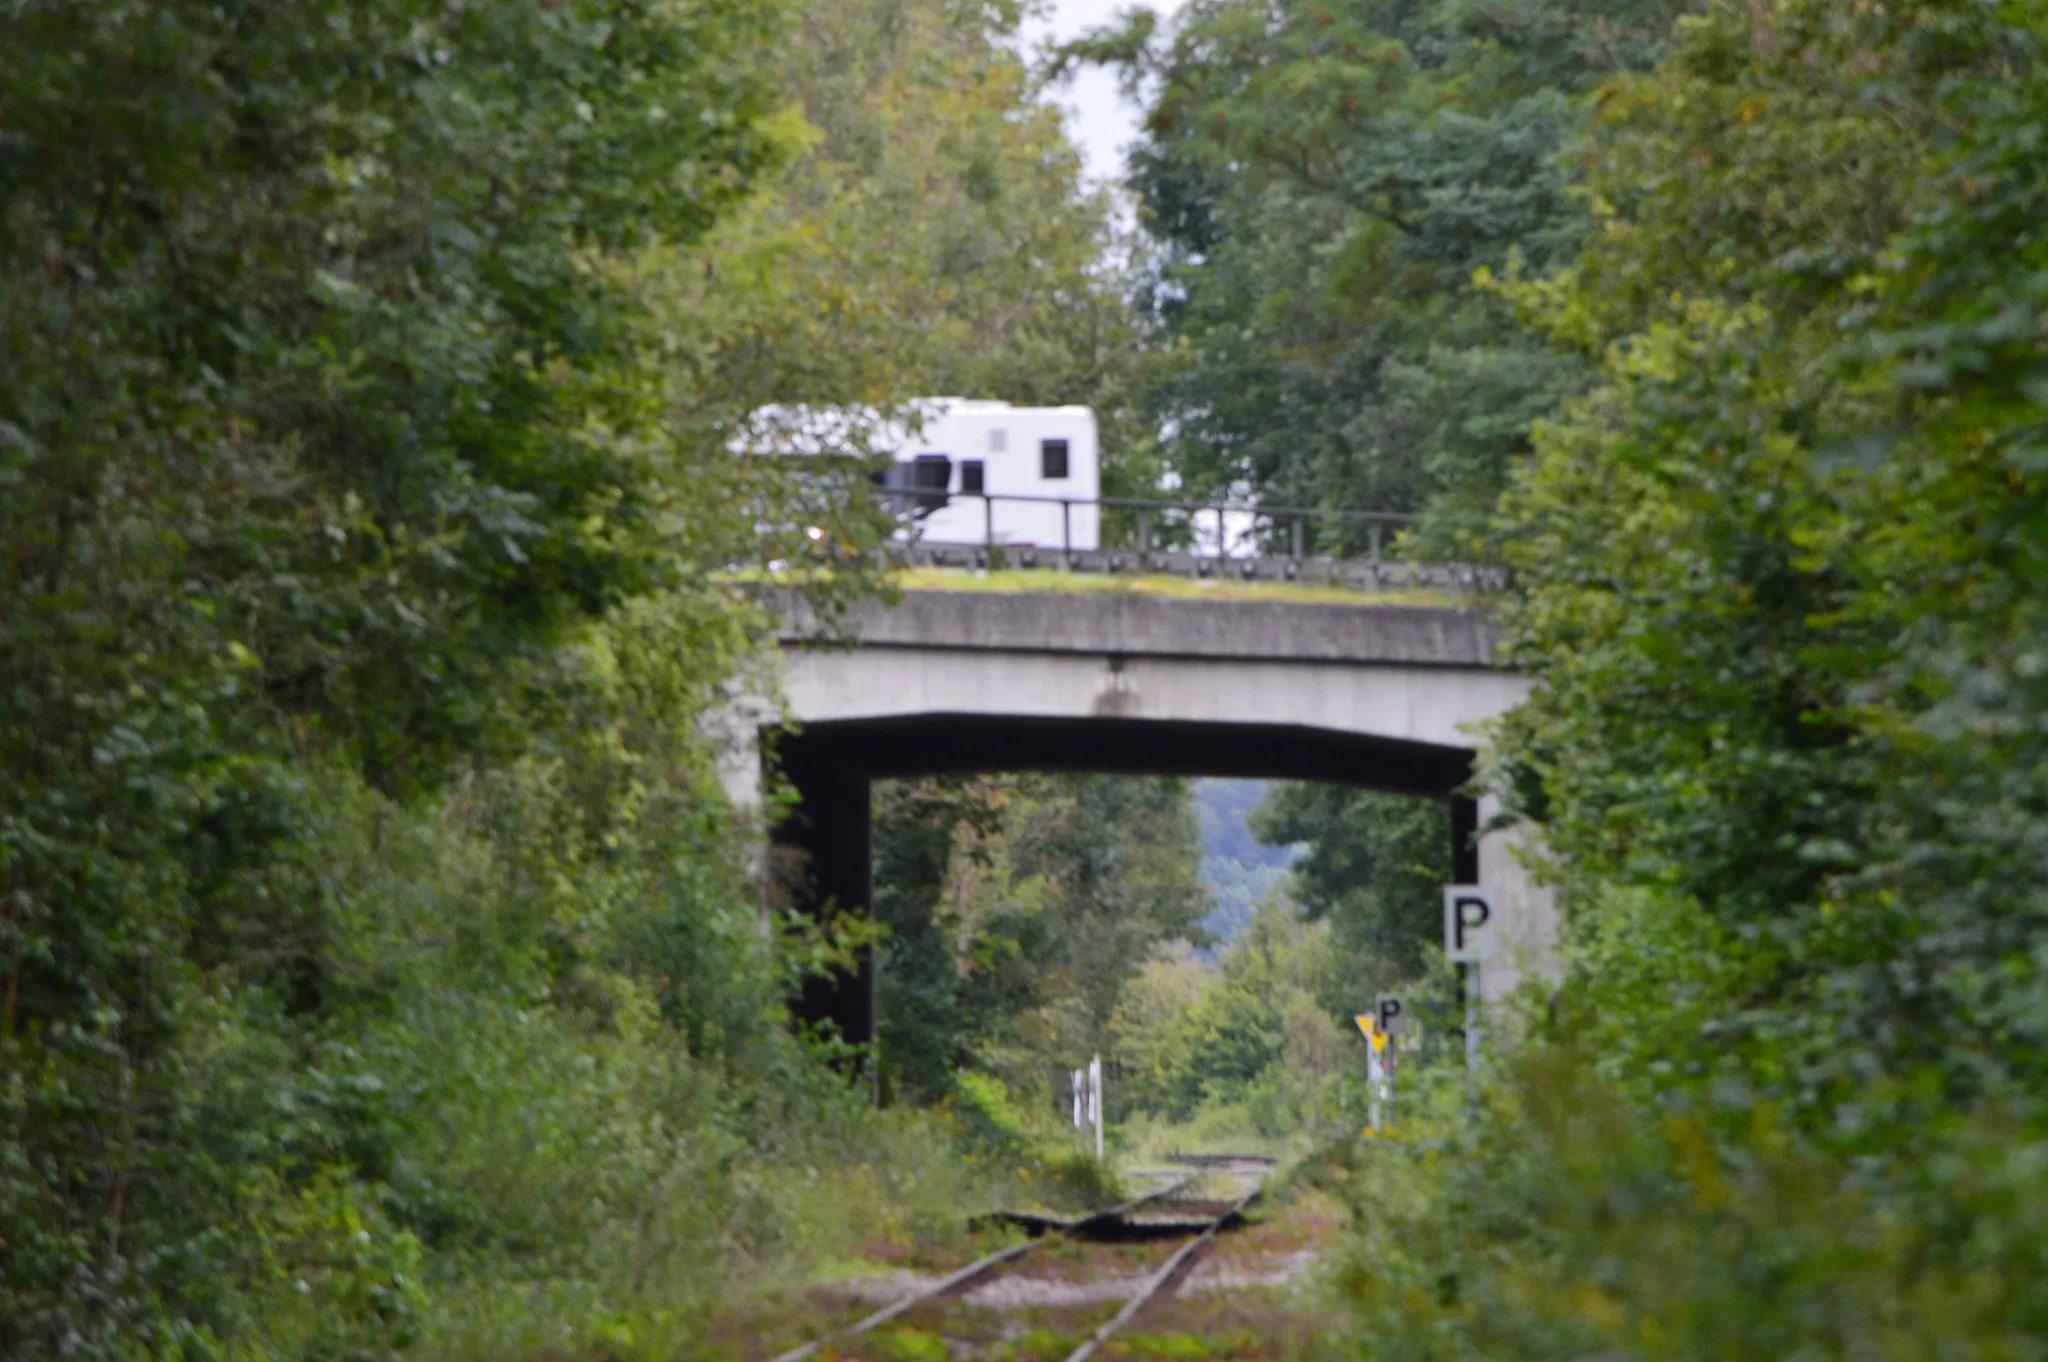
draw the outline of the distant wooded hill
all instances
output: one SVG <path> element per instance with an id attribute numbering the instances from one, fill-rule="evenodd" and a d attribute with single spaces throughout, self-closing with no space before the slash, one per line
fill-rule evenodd
<path id="1" fill-rule="evenodd" d="M 1203 851 L 1200 874 L 1213 893 L 1217 905 L 1199 924 L 1222 945 L 1233 941 L 1250 925 L 1258 903 L 1278 886 L 1304 848 L 1267 846 L 1258 842 L 1247 825 L 1247 817 L 1263 800 L 1270 783 L 1256 780 L 1204 779 L 1195 782 L 1195 800 Z"/>

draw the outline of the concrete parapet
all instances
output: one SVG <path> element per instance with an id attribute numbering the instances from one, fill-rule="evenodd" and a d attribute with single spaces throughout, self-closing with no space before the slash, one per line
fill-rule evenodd
<path id="1" fill-rule="evenodd" d="M 1019 593 L 919 590 L 902 592 L 899 604 L 862 603 L 837 620 L 821 621 L 801 598 L 790 596 L 779 602 L 785 645 L 857 640 L 862 647 L 1167 658 L 1209 661 L 1264 661 L 1494 670 L 1499 633 L 1488 611 L 1474 608 L 1188 599 L 1117 593 Z"/>

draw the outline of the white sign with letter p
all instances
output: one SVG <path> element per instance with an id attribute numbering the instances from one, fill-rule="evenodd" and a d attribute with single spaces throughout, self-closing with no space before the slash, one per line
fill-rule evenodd
<path id="1" fill-rule="evenodd" d="M 1452 963 L 1476 963 L 1494 957 L 1498 943 L 1500 919 L 1498 890 L 1489 887 L 1451 885 L 1444 889 L 1444 941 L 1446 956 Z"/>

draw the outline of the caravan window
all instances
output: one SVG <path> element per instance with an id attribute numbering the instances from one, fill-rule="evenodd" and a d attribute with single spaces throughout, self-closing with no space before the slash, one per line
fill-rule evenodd
<path id="1" fill-rule="evenodd" d="M 1069 442 L 1065 439 L 1046 439 L 1041 442 L 1041 478 L 1047 480 L 1066 479 L 1069 475 Z"/>
<path id="2" fill-rule="evenodd" d="M 992 454 L 999 454 L 1007 451 L 1007 431 L 1002 428 L 993 428 L 988 431 L 988 452 Z"/>
<path id="3" fill-rule="evenodd" d="M 883 484 L 886 490 L 884 500 L 892 513 L 901 516 L 906 514 L 921 519 L 947 506 L 952 467 L 951 457 L 941 453 L 923 453 L 908 461 L 897 461 L 885 473 Z"/>
<path id="4" fill-rule="evenodd" d="M 966 494 L 982 494 L 985 490 L 984 461 L 979 459 L 967 459 L 961 461 L 961 493 Z"/>

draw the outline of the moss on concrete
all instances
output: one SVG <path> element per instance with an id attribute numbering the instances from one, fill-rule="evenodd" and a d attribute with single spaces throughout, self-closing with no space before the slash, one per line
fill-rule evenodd
<path id="1" fill-rule="evenodd" d="M 1120 575 L 1073 573 L 1054 570 L 1002 570 L 981 572 L 964 569 L 906 568 L 890 573 L 889 584 L 903 590 L 941 590 L 1002 593 L 1089 594 L 1126 594 L 1188 599 L 1288 601 L 1302 603 L 1436 607 L 1481 605 L 1482 598 L 1430 590 L 1388 590 L 1367 592 L 1339 586 L 1294 582 L 1255 582 L 1193 579 L 1176 575 Z"/>

